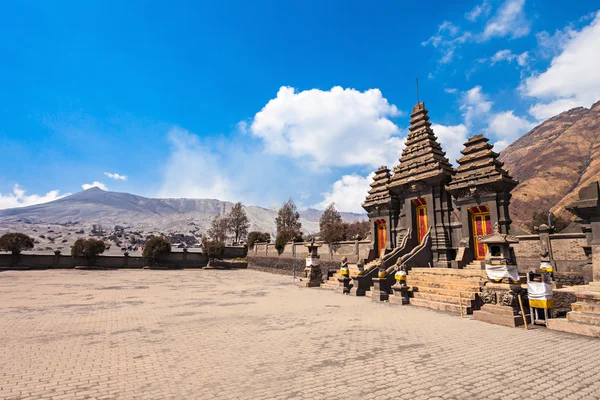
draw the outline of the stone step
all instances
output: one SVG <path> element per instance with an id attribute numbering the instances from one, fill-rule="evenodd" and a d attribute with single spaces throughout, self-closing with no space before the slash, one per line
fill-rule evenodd
<path id="1" fill-rule="evenodd" d="M 414 286 L 418 286 L 417 284 L 424 286 L 430 286 L 435 287 L 440 284 L 454 284 L 460 286 L 482 287 L 485 282 L 486 281 L 469 278 L 456 278 L 434 277 L 420 276 L 416 277 L 408 275 L 407 278 L 407 284 Z"/>
<path id="2" fill-rule="evenodd" d="M 458 305 L 460 300 L 464 306 L 472 306 L 471 302 L 475 300 L 475 295 L 466 295 L 461 298 L 457 296 L 450 296 L 439 294 L 427 293 L 417 292 L 413 292 L 413 298 L 417 299 L 421 299 L 436 302 L 440 302 L 450 304 L 454 304 Z"/>
<path id="3" fill-rule="evenodd" d="M 453 313 L 460 314 L 460 306 L 457 304 L 451 304 L 415 298 L 410 298 L 410 304 L 419 307 L 423 307 Z M 463 313 L 468 314 L 472 312 L 470 307 L 466 307 L 462 306 Z"/>
<path id="4" fill-rule="evenodd" d="M 584 291 L 582 292 L 577 292 L 576 294 L 578 301 L 583 301 L 587 303 L 596 304 L 600 304 L 600 292 Z"/>
<path id="5" fill-rule="evenodd" d="M 547 321 L 547 328 L 554 330 L 588 336 L 600 338 L 600 326 L 584 323 L 574 322 L 564 318 L 552 318 Z"/>
<path id="6" fill-rule="evenodd" d="M 576 302 L 571 304 L 572 311 L 583 312 L 595 313 L 599 313 L 600 315 L 600 304 L 581 302 Z"/>
<path id="7" fill-rule="evenodd" d="M 423 281 L 412 279 L 407 279 L 407 285 L 419 288 L 426 288 L 424 287 L 435 288 L 446 289 L 466 291 L 479 291 L 483 287 L 483 283 L 475 282 L 470 283 L 468 282 L 452 282 L 438 281 L 434 282 L 430 281 Z"/>
<path id="8" fill-rule="evenodd" d="M 572 311 L 566 314 L 569 321 L 583 323 L 600 326 L 600 314 L 594 313 L 582 312 L 576 311 Z"/>
<path id="9" fill-rule="evenodd" d="M 415 294 L 416 292 L 421 293 L 428 293 L 445 295 L 449 296 L 458 297 L 460 292 L 462 297 L 469 296 L 473 296 L 480 293 L 479 288 L 475 288 L 467 290 L 460 288 L 441 288 L 435 287 L 417 286 L 413 286 L 412 290 Z"/>
<path id="10" fill-rule="evenodd" d="M 471 262 L 471 263 L 465 266 L 464 269 L 473 270 L 482 270 L 482 263 L 480 262 Z"/>
<path id="11" fill-rule="evenodd" d="M 427 275 L 444 276 L 469 277 L 487 279 L 485 272 L 486 271 L 480 270 L 452 269 L 453 268 L 412 268 L 408 273 L 409 277 L 411 274 L 416 275 Z"/>

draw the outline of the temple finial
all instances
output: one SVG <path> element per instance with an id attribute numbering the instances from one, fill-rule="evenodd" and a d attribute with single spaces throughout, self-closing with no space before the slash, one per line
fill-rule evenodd
<path id="1" fill-rule="evenodd" d="M 416 89 L 417 105 L 420 102 L 419 97 L 419 91 L 418 80 L 418 76 L 416 79 Z"/>

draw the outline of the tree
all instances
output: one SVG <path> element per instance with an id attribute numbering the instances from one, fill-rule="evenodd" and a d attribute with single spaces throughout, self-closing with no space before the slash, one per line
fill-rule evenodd
<path id="1" fill-rule="evenodd" d="M 281 236 L 286 242 L 301 236 L 302 234 L 300 230 L 302 225 L 299 221 L 300 216 L 292 199 L 290 198 L 279 210 L 275 220 L 277 229 L 277 237 Z"/>
<path id="2" fill-rule="evenodd" d="M 327 223 L 341 223 L 342 221 L 341 214 L 337 210 L 334 203 L 330 203 L 326 208 L 320 218 L 320 230 L 323 231 L 324 227 Z"/>
<path id="3" fill-rule="evenodd" d="M 536 228 L 543 224 L 548 225 L 548 216 L 549 212 L 547 209 L 546 211 L 534 212 L 532 217 L 532 221 L 528 227 L 532 233 Z M 554 229 L 554 232 L 559 232 L 568 226 L 569 222 L 560 216 L 556 216 L 554 213 L 550 213 L 550 220 L 551 224 Z"/>
<path id="4" fill-rule="evenodd" d="M 300 216 L 294 203 L 291 198 L 279 209 L 279 212 L 275 220 L 277 229 L 277 235 L 275 243 L 276 249 L 281 253 L 286 243 L 291 240 L 301 238 L 302 234 L 300 230 L 301 228 L 301 223 L 299 222 Z"/>
<path id="5" fill-rule="evenodd" d="M 171 253 L 171 244 L 166 238 L 158 236 L 153 236 L 146 241 L 143 249 L 142 256 L 150 261 L 152 265 L 162 256 L 166 255 Z"/>
<path id="6" fill-rule="evenodd" d="M 255 243 L 268 242 L 272 239 L 269 233 L 263 232 L 253 231 L 248 234 L 247 244 L 249 248 L 253 247 Z"/>
<path id="7" fill-rule="evenodd" d="M 215 216 L 207 233 L 210 238 L 215 241 L 224 245 L 225 243 L 229 226 L 229 222 L 227 218 L 220 215 Z"/>
<path id="8" fill-rule="evenodd" d="M 346 229 L 347 225 L 343 222 L 339 221 L 329 222 L 325 223 L 322 229 L 320 234 L 322 239 L 328 244 L 331 251 L 333 243 L 345 240 L 346 238 Z"/>
<path id="9" fill-rule="evenodd" d="M 366 238 L 371 232 L 371 223 L 368 221 L 355 221 L 347 224 L 345 233 L 346 235 L 346 240 L 354 240 L 355 238 L 362 239 Z"/>
<path id="10" fill-rule="evenodd" d="M 89 265 L 93 265 L 97 255 L 101 254 L 105 251 L 106 247 L 105 243 L 102 240 L 90 238 L 89 239 L 79 238 L 75 242 L 71 248 L 71 255 L 74 257 L 86 257 Z"/>
<path id="11" fill-rule="evenodd" d="M 229 230 L 234 236 L 236 244 L 239 240 L 246 235 L 247 235 L 249 226 L 249 220 L 244 210 L 241 202 L 237 202 L 232 208 L 227 217 Z"/>
<path id="12" fill-rule="evenodd" d="M 225 249 L 224 243 L 216 241 L 217 240 L 212 240 L 205 236 L 202 236 L 202 248 L 203 252 L 207 255 L 209 261 L 216 258 L 220 258 L 223 256 Z"/>
<path id="13" fill-rule="evenodd" d="M 17 255 L 24 251 L 33 249 L 34 245 L 34 240 L 26 234 L 20 233 L 7 233 L 0 237 L 0 250 L 7 251 L 11 252 L 13 255 Z"/>

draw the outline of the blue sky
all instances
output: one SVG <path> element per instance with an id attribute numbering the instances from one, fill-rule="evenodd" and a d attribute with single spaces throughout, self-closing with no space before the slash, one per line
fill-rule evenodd
<path id="1" fill-rule="evenodd" d="M 380 165 L 395 166 L 406 137 L 410 111 L 415 102 L 415 77 L 420 79 L 420 95 L 430 112 L 435 131 L 453 161 L 467 137 L 484 132 L 500 150 L 546 118 L 576 106 L 587 106 L 600 99 L 600 18 L 597 1 L 578 2 L 515 0 L 477 0 L 450 6 L 447 1 L 413 2 L 304 1 L 118 2 L 5 2 L 0 5 L 0 35 L 2 47 L 0 66 L 0 209 L 48 201 L 93 185 L 153 197 L 192 197 L 215 198 L 271 207 L 292 197 L 300 207 L 322 207 L 332 200 L 343 210 L 358 211 L 368 188 L 369 174 Z"/>

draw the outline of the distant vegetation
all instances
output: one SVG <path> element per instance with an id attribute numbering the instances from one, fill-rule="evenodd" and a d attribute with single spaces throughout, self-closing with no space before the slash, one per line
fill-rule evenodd
<path id="1" fill-rule="evenodd" d="M 268 233 L 264 232 L 253 231 L 248 234 L 247 244 L 249 248 L 253 247 L 255 243 L 271 242 L 270 241 L 272 236 Z"/>
<path id="2" fill-rule="evenodd" d="M 7 233 L 0 237 L 0 250 L 7 251 L 11 252 L 14 255 L 20 254 L 23 251 L 29 250 L 33 249 L 34 245 L 34 239 L 25 234 L 21 233 Z"/>
<path id="3" fill-rule="evenodd" d="M 545 210 L 547 211 L 533 212 L 532 220 L 528 227 L 531 232 L 535 232 L 535 229 L 541 225 L 544 224 L 548 225 L 548 217 L 549 211 Z M 556 216 L 554 213 L 550 213 L 550 220 L 551 224 L 554 229 L 554 232 L 560 232 L 568 226 L 569 222 L 560 216 Z"/>
<path id="4" fill-rule="evenodd" d="M 171 244 L 166 238 L 158 236 L 151 236 L 146 242 L 143 251 L 142 256 L 150 261 L 152 265 L 162 256 L 167 255 L 171 253 Z"/>
<path id="5" fill-rule="evenodd" d="M 302 236 L 300 219 L 300 215 L 295 204 L 291 198 L 279 209 L 275 222 L 276 222 L 277 234 L 275 242 L 275 246 L 280 254 L 283 250 L 286 243 L 291 240 L 298 241 L 302 241 Z"/>
<path id="6" fill-rule="evenodd" d="M 71 255 L 75 257 L 86 257 L 89 265 L 93 265 L 95 260 L 96 256 L 103 253 L 106 249 L 106 245 L 102 240 L 91 238 L 88 239 L 80 238 L 75 241 L 75 242 L 71 248 Z"/>

